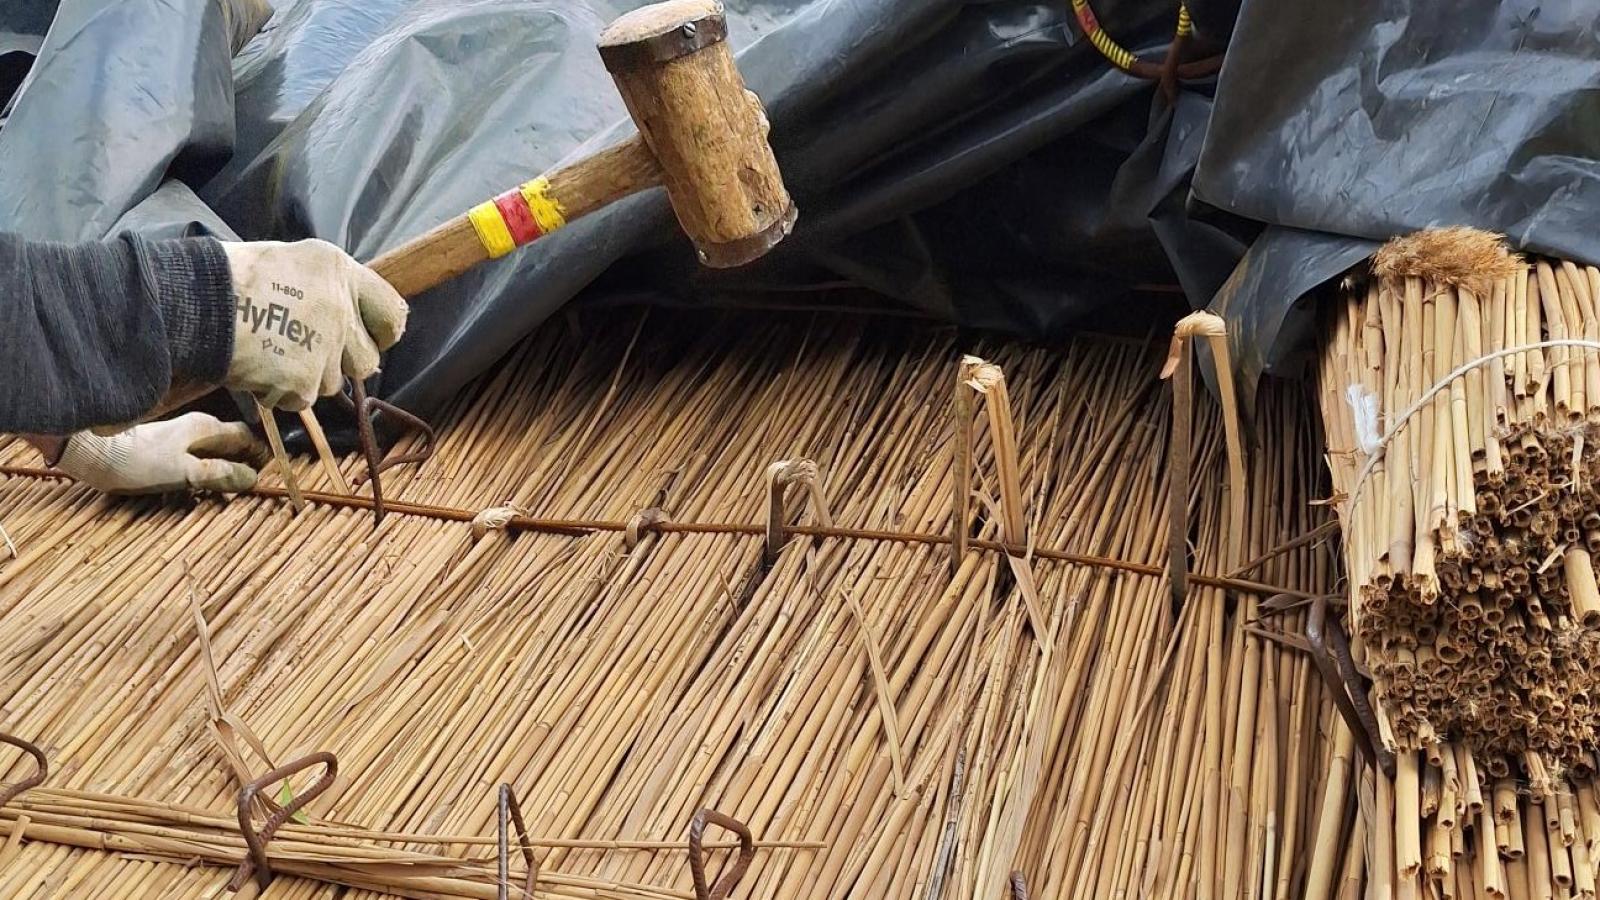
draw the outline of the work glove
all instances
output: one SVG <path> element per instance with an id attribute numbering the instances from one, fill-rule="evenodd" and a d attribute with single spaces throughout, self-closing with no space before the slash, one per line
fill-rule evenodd
<path id="1" fill-rule="evenodd" d="M 195 412 L 169 420 L 137 425 L 109 437 L 82 431 L 69 437 L 56 468 L 103 492 L 117 494 L 148 494 L 182 490 L 245 491 L 255 484 L 259 468 L 270 456 L 244 423 L 224 423 L 211 415 Z"/>
<path id="2" fill-rule="evenodd" d="M 222 243 L 230 264 L 236 304 L 234 349 L 224 385 L 256 395 L 265 405 L 295 411 L 309 407 L 318 397 L 338 392 L 344 375 L 364 380 L 379 370 L 379 352 L 393 345 L 403 333 L 409 307 L 387 282 L 336 247 L 318 239 L 290 243 L 272 242 Z"/>

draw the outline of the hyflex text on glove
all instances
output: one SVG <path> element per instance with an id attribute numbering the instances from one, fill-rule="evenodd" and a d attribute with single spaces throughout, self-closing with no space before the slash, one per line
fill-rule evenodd
<path id="1" fill-rule="evenodd" d="M 393 345 L 403 333 L 408 310 L 405 302 L 388 283 L 336 247 L 322 240 L 222 244 L 228 257 L 235 296 L 234 349 L 226 381 L 227 387 L 250 392 L 269 405 L 291 410 L 305 409 L 318 397 L 337 392 L 344 375 L 364 379 L 377 372 L 380 352 Z"/>

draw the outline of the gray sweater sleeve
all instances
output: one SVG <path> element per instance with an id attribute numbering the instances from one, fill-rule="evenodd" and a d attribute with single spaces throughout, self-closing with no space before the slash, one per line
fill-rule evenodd
<path id="1" fill-rule="evenodd" d="M 226 257 L 217 241 L 208 238 L 150 241 L 130 234 L 103 243 L 71 244 L 33 242 L 0 233 L 0 432 L 58 434 L 135 420 L 155 406 L 174 385 L 221 383 L 231 359 L 234 321 L 231 281 Z"/>

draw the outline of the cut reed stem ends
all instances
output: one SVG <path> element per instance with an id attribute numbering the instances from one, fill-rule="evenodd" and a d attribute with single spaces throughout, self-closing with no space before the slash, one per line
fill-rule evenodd
<path id="1" fill-rule="evenodd" d="M 1401 752 L 1391 808 L 1378 803 L 1371 815 L 1393 825 L 1394 871 L 1368 869 L 1376 890 L 1396 896 L 1513 897 L 1592 896 L 1593 862 L 1583 797 L 1593 797 L 1600 700 L 1600 591 L 1593 558 L 1600 541 L 1600 403 L 1600 347 L 1584 343 L 1600 332 L 1594 290 L 1600 270 L 1557 261 L 1521 262 L 1492 235 L 1456 229 L 1401 238 L 1379 252 L 1371 280 L 1353 279 L 1328 315 L 1319 376 L 1328 461 L 1343 530 L 1349 589 L 1348 622 L 1371 674 L 1386 741 Z"/>

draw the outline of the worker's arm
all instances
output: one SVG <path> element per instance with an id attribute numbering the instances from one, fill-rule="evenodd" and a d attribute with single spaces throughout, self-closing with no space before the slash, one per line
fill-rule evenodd
<path id="1" fill-rule="evenodd" d="M 327 242 L 222 244 L 206 238 L 151 242 L 130 235 L 102 244 L 71 245 L 36 243 L 0 234 L 0 385 L 0 431 L 29 433 L 49 460 L 96 486 L 121 492 L 172 488 L 174 475 L 185 475 L 190 485 L 238 490 L 198 475 L 209 467 L 177 463 L 224 446 L 240 450 L 243 426 L 223 426 L 208 416 L 140 426 L 110 437 L 79 433 L 66 440 L 43 437 L 144 419 L 200 388 L 220 384 L 255 394 L 272 406 L 299 410 L 338 388 L 344 375 L 365 378 L 376 372 L 380 353 L 404 332 L 406 303 L 379 277 Z M 225 483 L 238 485 L 241 473 L 233 471 Z"/>
<path id="2" fill-rule="evenodd" d="M 135 421 L 156 406 L 174 383 L 222 383 L 228 369 L 233 343 L 233 308 L 227 258 L 218 242 L 207 239 L 148 241 L 131 235 L 103 243 L 65 244 L 28 241 L 0 234 L 0 385 L 0 432 L 66 434 L 85 428 Z"/>

